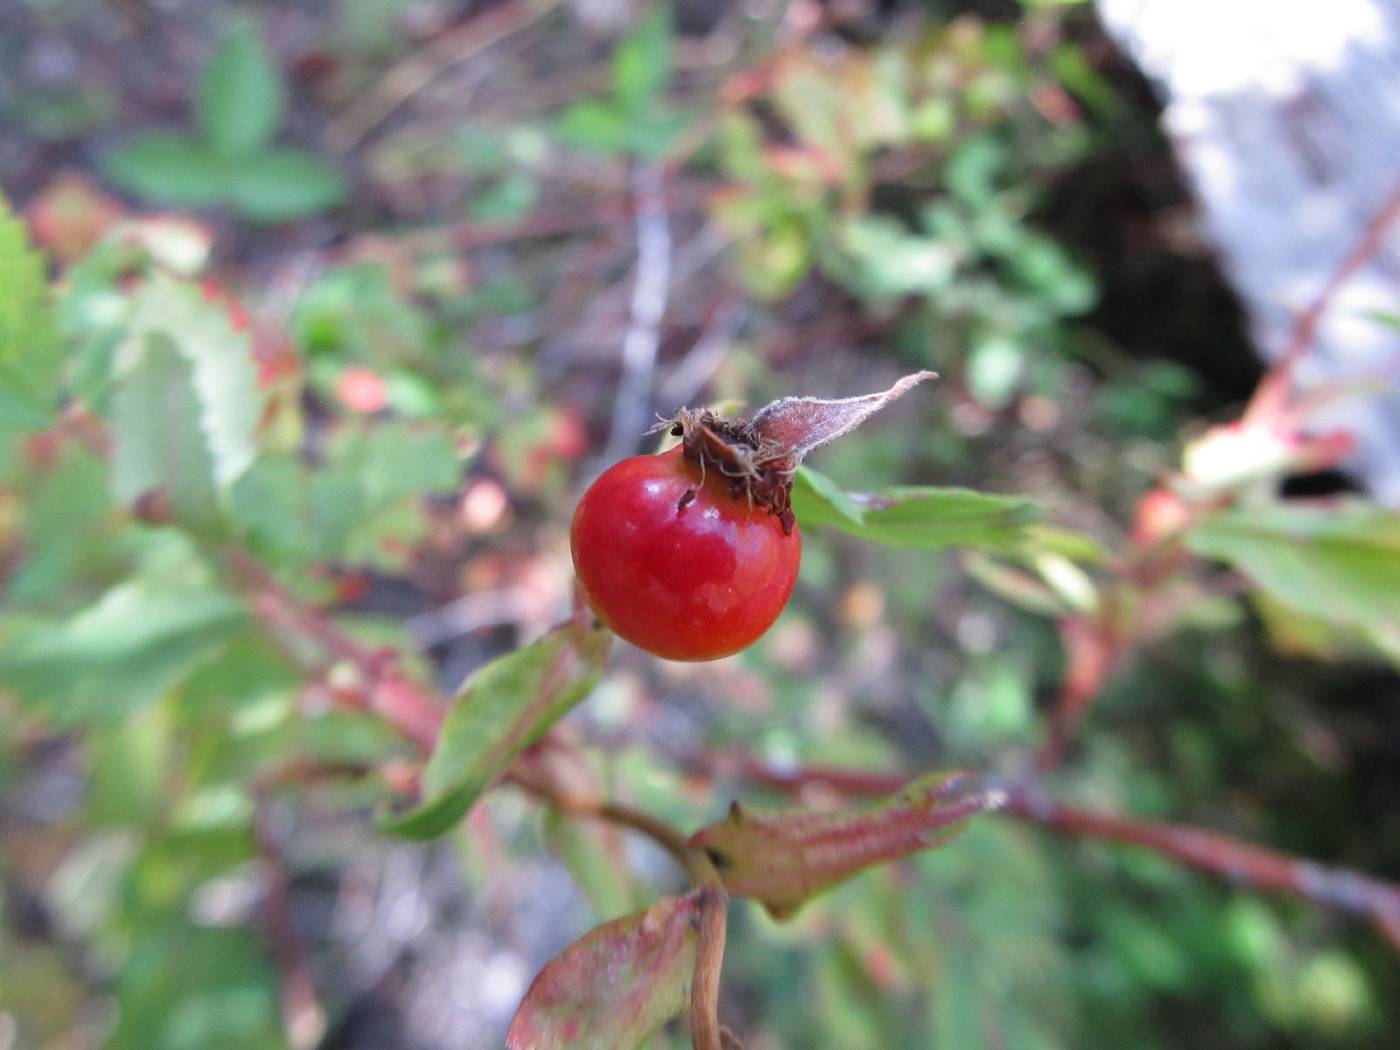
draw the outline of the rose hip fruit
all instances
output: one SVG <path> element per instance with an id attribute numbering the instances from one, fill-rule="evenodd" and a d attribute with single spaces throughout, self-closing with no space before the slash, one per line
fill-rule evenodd
<path id="1" fill-rule="evenodd" d="M 704 471 L 677 447 L 661 454 L 636 456 L 615 464 L 592 484 L 578 506 L 570 529 L 573 560 L 585 598 L 599 619 L 619 636 L 654 654 L 671 660 L 704 661 L 730 655 L 749 646 L 768 630 L 788 601 L 798 573 L 802 543 L 797 526 L 737 491 L 715 470 Z"/>

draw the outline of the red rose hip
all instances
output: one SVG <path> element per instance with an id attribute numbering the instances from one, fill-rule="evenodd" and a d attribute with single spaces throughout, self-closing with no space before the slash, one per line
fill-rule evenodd
<path id="1" fill-rule="evenodd" d="M 616 463 L 593 483 L 579 504 L 571 526 L 571 551 L 583 593 L 597 617 L 619 636 L 656 655 L 673 660 L 703 661 L 730 655 L 752 644 L 773 624 L 791 595 L 800 564 L 801 540 L 796 523 L 735 492 L 716 471 L 708 471 L 702 483 L 700 466 L 684 457 L 680 446 L 662 454 L 637 456 Z"/>

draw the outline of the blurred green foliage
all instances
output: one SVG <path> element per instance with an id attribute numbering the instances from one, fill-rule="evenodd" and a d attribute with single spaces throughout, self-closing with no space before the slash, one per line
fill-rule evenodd
<path id="1" fill-rule="evenodd" d="M 202 74 L 195 99 L 196 132 L 193 136 L 149 131 L 131 140 L 104 160 L 108 177 L 131 193 L 153 201 L 191 208 L 227 204 L 249 220 L 262 223 L 282 223 L 323 212 L 342 202 L 346 191 L 342 177 L 311 151 L 274 144 L 287 107 L 287 90 L 281 73 L 267 53 L 259 27 L 244 21 L 227 30 Z"/>

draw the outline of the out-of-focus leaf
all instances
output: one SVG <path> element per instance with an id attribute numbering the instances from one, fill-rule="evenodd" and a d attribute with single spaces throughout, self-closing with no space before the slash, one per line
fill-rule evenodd
<path id="1" fill-rule="evenodd" d="M 629 137 L 629 125 L 626 115 L 613 106 L 599 100 L 582 100 L 571 105 L 560 117 L 557 126 L 558 133 L 567 143 L 576 147 L 606 153 L 618 152 L 627 145 Z"/>
<path id="2" fill-rule="evenodd" d="M 702 890 L 679 897 L 664 897 L 643 911 L 597 927 L 579 939 L 544 967 L 529 989 L 507 1033 L 507 1050 L 636 1050 L 661 1026 L 687 1008 L 698 944 L 697 924 Z"/>
<path id="3" fill-rule="evenodd" d="M 202 516 L 216 496 L 222 496 L 254 460 L 254 434 L 262 405 L 248 333 L 236 331 L 224 307 L 208 301 L 196 287 L 156 273 L 134 299 L 127 340 L 119 347 L 115 363 L 113 489 L 118 500 L 128 505 L 148 493 L 165 491 L 178 509 Z"/>
<path id="4" fill-rule="evenodd" d="M 1260 588 L 1298 612 L 1365 629 L 1400 620 L 1400 514 L 1358 501 L 1299 502 L 1223 512 L 1206 518 L 1187 532 L 1187 544 L 1198 554 L 1230 563 Z"/>
<path id="5" fill-rule="evenodd" d="M 945 843 L 970 817 L 1001 805 L 1002 793 L 978 788 L 973 778 L 963 773 L 937 773 L 918 780 L 873 807 L 852 811 L 791 810 L 755 811 L 733 804 L 726 818 L 695 833 L 690 844 L 705 851 L 731 895 L 758 899 L 777 920 L 789 917 L 811 897 L 841 883 L 870 866 Z"/>
<path id="6" fill-rule="evenodd" d="M 219 203 L 227 197 L 230 184 L 230 172 L 225 163 L 197 141 L 186 137 L 160 133 L 148 133 L 136 137 L 105 159 L 103 166 L 108 176 L 124 189 L 139 197 L 183 207 L 204 207 Z"/>
<path id="7" fill-rule="evenodd" d="M 613 59 L 614 93 L 620 104 L 631 113 L 639 113 L 649 108 L 670 79 L 672 38 L 670 13 L 667 4 L 657 2 L 641 18 L 634 29 L 618 46 Z"/>
<path id="8" fill-rule="evenodd" d="M 841 245 L 849 258 L 849 264 L 837 271 L 843 283 L 867 296 L 877 299 L 910 294 L 934 294 L 946 288 L 953 279 L 958 261 L 956 252 L 939 239 L 912 233 L 896 220 L 880 215 L 867 215 L 847 221 L 840 229 Z"/>
<path id="9" fill-rule="evenodd" d="M 547 842 L 566 867 L 600 919 L 610 919 L 626 913 L 636 905 L 633 899 L 633 881 L 620 833 L 616 827 L 565 813 L 554 806 L 545 812 L 543 828 Z"/>
<path id="10" fill-rule="evenodd" d="M 52 421 L 57 404 L 61 354 L 56 321 L 50 301 L 43 257 L 31 247 L 23 223 L 10 213 L 7 201 L 0 194 L 0 430 L 43 428 Z"/>
<path id="11" fill-rule="evenodd" d="M 932 550 L 948 547 L 964 547 L 996 551 L 1014 548 L 1032 536 L 1029 529 L 1040 517 L 1039 507 L 1029 500 L 981 493 L 967 489 L 928 487 L 896 487 L 871 495 L 844 494 L 846 499 L 838 501 L 830 495 L 838 486 L 806 466 L 798 471 L 792 495 L 793 510 L 802 526 L 827 525 L 869 541 L 895 547 Z"/>
<path id="12" fill-rule="evenodd" d="M 115 1050 L 200 1050 L 217 1047 L 221 1050 L 286 1050 L 278 1006 L 277 975 L 254 936 L 242 931 L 201 928 L 178 923 L 153 928 L 148 919 L 115 981 L 119 1016 L 109 1044 Z"/>
<path id="13" fill-rule="evenodd" d="M 461 463 L 449 433 L 441 429 L 400 423 L 385 423 L 347 431 L 337 441 L 331 455 L 337 467 L 355 477 L 363 489 L 367 507 L 380 508 L 402 498 L 452 491 L 459 482 Z"/>
<path id="14" fill-rule="evenodd" d="M 341 203 L 346 195 L 345 180 L 323 160 L 308 151 L 288 147 L 272 150 L 240 161 L 231 173 L 229 190 L 233 203 L 244 216 L 257 222 L 274 223 L 290 221 L 323 212 Z"/>
<path id="15" fill-rule="evenodd" d="M 213 58 L 203 72 L 198 91 L 198 122 L 205 141 L 223 158 L 242 157 L 256 152 L 269 143 L 282 121 L 285 102 L 285 91 L 281 75 L 266 51 L 260 31 L 253 24 L 241 24 L 224 35 Z"/>
<path id="16" fill-rule="evenodd" d="M 83 721 L 118 722 L 134 710 L 156 700 L 240 629 L 244 619 L 243 607 L 227 594 L 194 584 L 135 579 L 112 588 L 94 605 L 68 618 L 29 623 L 11 630 L 0 646 L 0 683 L 65 726 Z"/>
<path id="17" fill-rule="evenodd" d="M 601 676 L 611 636 L 608 631 L 571 620 L 535 643 L 498 658 L 476 672 L 464 685 L 447 716 L 436 747 L 423 773 L 423 802 L 413 811 L 385 822 L 388 829 L 410 838 L 431 838 L 448 830 L 469 811 L 481 793 L 515 756 L 539 738 L 590 692 Z"/>

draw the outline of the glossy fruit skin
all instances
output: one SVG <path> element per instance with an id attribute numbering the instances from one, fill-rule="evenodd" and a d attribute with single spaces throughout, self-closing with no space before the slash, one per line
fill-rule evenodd
<path id="1" fill-rule="evenodd" d="M 628 458 L 612 466 L 588 489 L 575 512 L 570 533 L 573 561 L 584 595 L 597 617 L 618 635 L 653 654 L 672 660 L 703 661 L 730 655 L 751 645 L 773 624 L 791 595 L 800 564 L 801 538 L 796 523 L 786 535 L 777 516 L 730 494 L 723 479 L 712 473 L 702 486 L 698 469 L 675 448 L 662 454 Z"/>

